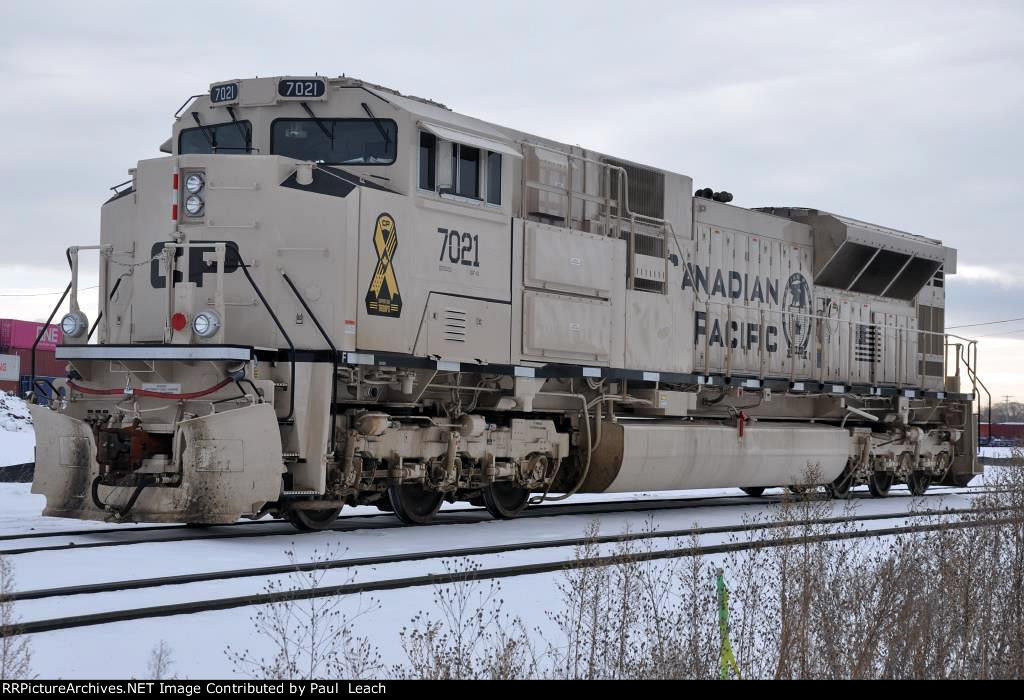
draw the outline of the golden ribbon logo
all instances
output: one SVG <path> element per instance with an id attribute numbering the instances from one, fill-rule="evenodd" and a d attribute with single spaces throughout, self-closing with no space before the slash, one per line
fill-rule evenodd
<path id="1" fill-rule="evenodd" d="M 398 241 L 395 221 L 390 214 L 382 213 L 377 219 L 373 239 L 374 247 L 378 256 L 378 260 L 365 300 L 368 314 L 393 317 L 400 317 L 402 302 L 393 263 Z"/>

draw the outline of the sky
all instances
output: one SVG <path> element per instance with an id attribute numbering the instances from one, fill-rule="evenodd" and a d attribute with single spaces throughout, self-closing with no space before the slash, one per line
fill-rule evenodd
<path id="1" fill-rule="evenodd" d="M 959 250 L 959 272 L 947 282 L 948 327 L 1024 316 L 1024 248 L 1019 241 L 1024 213 L 1024 140 L 1024 2 L 717 2 L 589 1 L 443 2 L 209 2 L 39 2 L 6 4 L 0 68 L 0 316 L 44 320 L 59 295 L 29 296 L 62 289 L 67 282 L 62 250 L 69 245 L 98 243 L 99 207 L 138 159 L 157 156 L 179 105 L 214 82 L 257 75 L 346 74 L 445 103 L 457 111 L 536 134 L 690 175 L 695 186 L 729 190 L 739 206 L 788 205 L 812 207 L 939 239 Z M 1024 321 L 955 331 L 981 339 L 980 373 L 994 394 L 1024 400 Z M 85 273 L 83 287 L 96 282 Z"/>

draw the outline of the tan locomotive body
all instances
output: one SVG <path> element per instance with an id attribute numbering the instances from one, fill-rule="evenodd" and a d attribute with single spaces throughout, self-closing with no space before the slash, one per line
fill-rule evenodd
<path id="1" fill-rule="evenodd" d="M 694 189 L 690 178 L 546 140 L 457 114 L 438 104 L 351 79 L 284 77 L 219 82 L 180 110 L 164 156 L 139 162 L 128 185 L 103 206 L 100 242 L 100 313 L 92 332 L 77 303 L 79 248 L 70 249 L 72 308 L 58 355 L 69 367 L 50 406 L 33 409 L 38 437 L 34 491 L 47 495 L 46 514 L 78 518 L 217 523 L 272 513 L 306 529 L 327 527 L 345 504 L 376 504 L 410 522 L 428 522 L 444 499 L 482 503 L 498 517 L 512 517 L 534 500 L 579 492 L 787 486 L 801 482 L 808 467 L 838 495 L 865 481 L 878 496 L 903 480 L 919 493 L 933 481 L 964 484 L 975 474 L 974 344 L 943 335 L 944 276 L 955 272 L 956 254 L 936 241 L 809 209 L 744 209 L 728 204 L 729 195 Z"/>

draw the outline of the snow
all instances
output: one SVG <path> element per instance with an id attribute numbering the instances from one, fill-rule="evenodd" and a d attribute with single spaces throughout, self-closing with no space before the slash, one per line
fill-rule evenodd
<path id="1" fill-rule="evenodd" d="M 268 533 L 266 537 L 198 540 L 38 552 L 7 556 L 15 568 L 16 590 L 22 590 L 288 563 L 290 549 L 299 562 L 326 555 L 335 559 L 578 537 L 597 519 L 602 534 L 643 530 L 649 518 L 661 531 L 742 523 L 743 519 L 774 507 L 750 501 L 707 501 L 707 495 L 741 493 L 732 489 L 707 492 L 676 492 L 668 494 L 621 494 L 617 497 L 631 501 L 673 497 L 694 499 L 677 508 L 657 511 L 643 510 L 593 515 L 561 515 L 416 528 L 371 529 L 369 525 L 393 521 L 392 515 L 366 519 L 367 509 L 345 509 L 346 522 L 368 527 L 347 532 L 300 534 L 278 524 L 245 526 Z M 257 609 L 251 607 L 198 614 L 110 624 L 31 635 L 34 671 L 41 677 L 88 678 L 125 677 L 144 673 L 150 650 L 163 639 L 171 647 L 176 661 L 174 671 L 193 678 L 236 676 L 223 651 L 227 645 L 268 654 L 269 640 L 253 635 L 250 619 Z M 268 582 L 285 576 L 244 578 L 102 594 L 58 597 L 16 603 L 15 614 L 26 620 L 262 592 Z M 433 587 L 420 587 L 342 598 L 341 609 L 352 613 L 377 602 L 383 607 L 359 619 L 352 630 L 378 646 L 386 664 L 403 662 L 398 633 L 419 610 L 434 611 Z M 28 493 L 28 484 L 0 484 L 0 535 L 103 528 L 102 524 L 41 517 L 42 497 Z M 560 609 L 559 574 L 542 574 L 503 580 L 501 585 L 507 611 L 523 618 L 527 628 L 551 629 L 546 613 Z M 445 571 L 443 559 L 330 570 L 322 585 L 384 579 Z M 472 557 L 473 562 L 485 567 L 571 559 L 575 553 L 567 547 Z M 922 502 L 905 496 L 857 500 L 858 513 L 901 513 Z M 967 507 L 970 496 L 951 493 L 924 501 L 926 508 Z M 0 540 L 0 549 L 59 543 L 68 537 Z M 116 534 L 82 534 L 72 537 L 78 544 L 125 537 L 125 527 L 109 526 Z M 701 536 L 702 545 L 729 540 L 725 534 Z M 671 537 L 654 540 L 657 549 L 678 546 Z M 873 521 L 870 528 L 898 524 L 903 518 Z M 588 496 L 574 500 L 610 500 L 610 496 Z"/>
<path id="2" fill-rule="evenodd" d="M 1014 456 L 1015 452 L 1018 453 L 1024 451 L 1024 448 L 1004 447 L 990 447 L 984 446 L 980 448 L 979 455 L 983 457 L 996 458 L 1010 458 Z"/>
<path id="3" fill-rule="evenodd" d="M 0 392 L 0 467 L 15 465 L 28 464 L 34 462 L 35 435 L 28 409 L 23 400 L 6 392 Z"/>
<path id="4" fill-rule="evenodd" d="M 15 591 L 289 563 L 289 550 L 298 562 L 318 558 L 342 559 L 583 536 L 596 519 L 603 534 L 643 530 L 650 521 L 661 531 L 739 523 L 772 507 L 747 499 L 731 503 L 714 497 L 742 495 L 735 488 L 701 491 L 575 496 L 570 502 L 693 499 L 677 508 L 601 514 L 554 515 L 503 522 L 451 523 L 435 527 L 374 529 L 372 525 L 394 522 L 393 515 L 380 516 L 374 507 L 346 508 L 340 523 L 357 528 L 350 532 L 299 534 L 285 524 L 261 524 L 232 529 L 267 533 L 260 538 L 208 539 L 36 552 L 6 556 L 15 570 Z M 150 651 L 163 639 L 173 651 L 176 673 L 193 678 L 238 676 L 223 652 L 227 645 L 269 654 L 270 641 L 253 635 L 250 618 L 257 610 L 251 607 L 198 614 L 109 624 L 32 635 L 34 673 L 43 678 L 106 678 L 144 675 Z M 131 534 L 132 526 L 42 517 L 44 497 L 30 493 L 30 484 L 0 484 L 0 537 L 0 549 L 159 538 L 160 529 Z M 245 578 L 91 595 L 67 596 L 16 603 L 15 616 L 29 620 L 262 592 L 268 583 L 287 581 L 287 576 Z M 371 639 L 388 665 L 404 661 L 398 634 L 419 611 L 434 611 L 433 587 L 420 587 L 343 598 L 341 610 L 350 614 L 378 603 L 381 607 L 357 621 L 353 632 Z M 507 612 L 521 617 L 528 628 L 551 629 L 547 613 L 561 608 L 560 573 L 509 578 L 501 583 Z M 33 462 L 35 433 L 24 401 L 0 392 L 0 466 Z M 335 569 L 325 574 L 322 586 L 444 572 L 443 559 Z M 905 489 L 893 489 L 903 497 L 857 500 L 858 514 L 902 512 L 924 503 L 926 508 L 966 508 L 971 497 L 952 492 L 922 501 L 907 497 Z M 474 556 L 471 561 L 485 567 L 571 559 L 575 553 L 567 547 Z M 982 448 L 983 456 L 1010 457 L 1012 448 Z M 704 535 L 701 544 L 727 541 L 729 535 Z M 870 522 L 870 528 L 900 524 L 901 518 Z M 653 545 L 662 549 L 677 545 L 671 538 L 660 538 Z M 467 509 L 467 504 L 446 505 L 444 511 Z M 43 535 L 51 531 L 65 534 L 24 538 L 17 535 Z M 171 533 L 181 534 L 183 529 L 169 526 Z M 215 527 L 195 534 L 217 532 Z"/>

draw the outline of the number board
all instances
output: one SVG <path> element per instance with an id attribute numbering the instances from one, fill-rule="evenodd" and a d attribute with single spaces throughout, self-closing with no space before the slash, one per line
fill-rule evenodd
<path id="1" fill-rule="evenodd" d="M 323 97 L 326 93 L 326 82 L 321 79 L 292 79 L 281 79 L 278 83 L 278 95 L 283 98 L 303 99 L 318 98 Z"/>
<path id="2" fill-rule="evenodd" d="M 212 103 L 234 102 L 238 100 L 238 83 L 228 83 L 212 86 L 210 90 L 210 99 Z"/>

